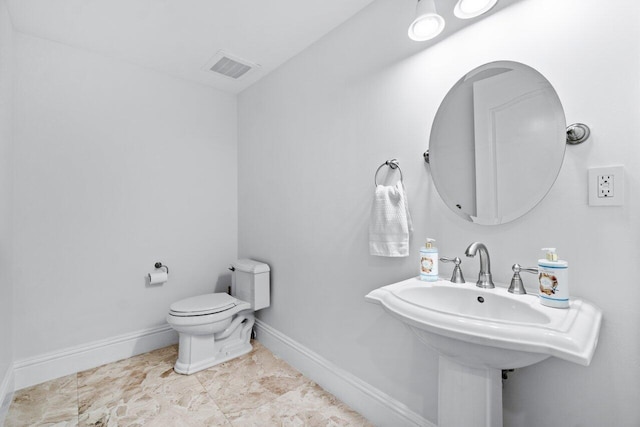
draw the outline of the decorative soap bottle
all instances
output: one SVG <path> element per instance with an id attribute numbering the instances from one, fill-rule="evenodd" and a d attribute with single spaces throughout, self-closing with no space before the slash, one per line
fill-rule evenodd
<path id="1" fill-rule="evenodd" d="M 420 279 L 426 281 L 438 281 L 438 250 L 435 246 L 435 239 L 427 238 L 426 246 L 420 249 Z"/>
<path id="2" fill-rule="evenodd" d="M 538 265 L 540 292 L 539 297 L 540 303 L 547 306 L 557 308 L 569 308 L 569 302 L 568 262 L 558 259 L 555 248 L 544 248 L 541 250 L 546 251 L 546 259 L 538 259 Z"/>

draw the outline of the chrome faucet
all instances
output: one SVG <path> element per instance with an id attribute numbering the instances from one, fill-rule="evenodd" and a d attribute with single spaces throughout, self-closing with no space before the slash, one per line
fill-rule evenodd
<path id="1" fill-rule="evenodd" d="M 538 268 L 526 268 L 516 263 L 511 267 L 514 273 L 509 287 L 508 292 L 521 295 L 525 295 L 527 293 L 524 287 L 523 282 L 519 273 L 522 271 L 531 273 L 538 274 L 539 272 Z"/>
<path id="2" fill-rule="evenodd" d="M 474 257 L 479 250 L 480 258 L 480 269 L 476 286 L 483 288 L 494 288 L 495 286 L 492 280 L 492 277 L 490 269 L 490 259 L 488 251 L 486 247 L 483 243 L 478 242 L 474 242 L 466 248 L 465 254 L 469 257 Z"/>
<path id="3" fill-rule="evenodd" d="M 440 261 L 445 262 L 453 262 L 455 265 L 450 282 L 460 284 L 465 282 L 462 271 L 460 265 L 462 260 L 458 257 L 452 258 L 440 257 Z"/>

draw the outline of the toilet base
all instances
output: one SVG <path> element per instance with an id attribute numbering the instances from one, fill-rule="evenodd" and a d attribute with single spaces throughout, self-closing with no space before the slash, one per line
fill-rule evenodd
<path id="1" fill-rule="evenodd" d="M 180 374 L 189 375 L 225 362 L 248 353 L 253 349 L 250 341 L 251 333 L 255 320 L 253 312 L 240 312 L 233 320 L 229 326 L 224 331 L 214 334 L 196 335 L 179 332 L 179 354 L 173 370 Z"/>
<path id="2" fill-rule="evenodd" d="M 219 355 L 200 361 L 193 363 L 183 363 L 178 359 L 174 366 L 174 371 L 179 374 L 189 375 L 225 362 L 248 353 L 252 350 L 252 345 L 248 342 L 246 342 L 225 351 L 223 355 Z"/>

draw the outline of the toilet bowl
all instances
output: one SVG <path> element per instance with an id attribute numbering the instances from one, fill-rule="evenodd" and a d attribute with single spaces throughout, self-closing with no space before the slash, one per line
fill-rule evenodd
<path id="1" fill-rule="evenodd" d="M 179 333 L 179 345 L 178 358 L 174 366 L 175 372 L 182 374 L 191 374 L 251 352 L 252 347 L 250 343 L 251 333 L 255 320 L 254 311 L 269 306 L 269 265 L 245 259 L 236 261 L 232 266 L 232 295 L 224 293 L 213 293 L 187 298 L 174 303 L 170 307 L 166 322 Z"/>

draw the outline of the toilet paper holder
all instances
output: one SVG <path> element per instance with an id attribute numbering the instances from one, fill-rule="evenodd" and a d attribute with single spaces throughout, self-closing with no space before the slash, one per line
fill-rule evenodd
<path id="1" fill-rule="evenodd" d="M 167 274 L 169 274 L 169 271 L 168 266 L 164 265 L 160 262 L 156 262 L 154 265 L 154 266 L 156 269 L 160 269 L 164 268 L 165 269 Z"/>

